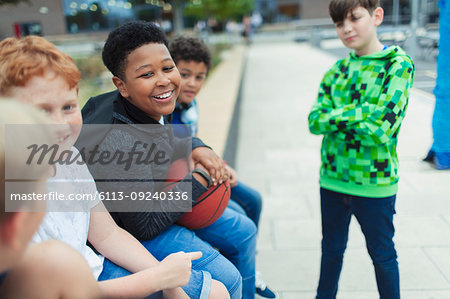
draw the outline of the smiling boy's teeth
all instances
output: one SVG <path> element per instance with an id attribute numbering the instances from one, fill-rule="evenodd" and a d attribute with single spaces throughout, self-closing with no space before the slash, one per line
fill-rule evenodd
<path id="1" fill-rule="evenodd" d="M 168 98 L 172 93 L 172 91 L 168 92 L 162 95 L 158 96 L 154 96 L 155 98 L 162 99 Z"/>

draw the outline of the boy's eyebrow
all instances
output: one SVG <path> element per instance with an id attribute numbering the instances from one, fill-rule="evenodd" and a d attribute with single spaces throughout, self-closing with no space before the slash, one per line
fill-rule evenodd
<path id="1" fill-rule="evenodd" d="M 135 71 L 139 71 L 140 69 L 145 68 L 149 66 L 152 66 L 152 64 L 147 64 L 143 65 L 137 68 Z"/>
<path id="2" fill-rule="evenodd" d="M 182 68 L 179 70 L 188 71 L 186 72 L 191 72 L 191 70 L 187 68 Z"/>
<path id="3" fill-rule="evenodd" d="M 152 65 L 151 63 L 143 65 L 139 67 L 134 71 L 137 71 L 143 68 L 145 68 L 149 66 L 153 66 Z M 167 60 L 172 60 L 172 58 L 170 57 L 168 57 L 160 61 L 162 62 L 169 61 Z"/>
<path id="4" fill-rule="evenodd" d="M 65 102 L 74 101 L 78 101 L 78 97 L 74 96 L 75 97 L 60 97 L 60 101 L 59 99 L 58 103 Z M 45 103 L 44 104 L 48 103 L 48 99 L 46 98 L 41 98 L 34 101 L 39 104 Z"/>
<path id="5" fill-rule="evenodd" d="M 192 72 L 190 69 L 186 68 L 182 68 L 180 69 L 181 71 Z M 206 72 L 201 72 L 198 74 L 206 74 Z"/>

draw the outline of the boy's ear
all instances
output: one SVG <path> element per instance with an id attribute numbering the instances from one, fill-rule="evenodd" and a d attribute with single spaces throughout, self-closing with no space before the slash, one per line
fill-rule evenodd
<path id="1" fill-rule="evenodd" d="M 25 223 L 24 218 L 27 216 L 23 213 L 19 212 L 11 212 L 11 215 L 9 215 L 2 220 L 0 224 L 0 239 L 2 243 L 13 249 L 20 249 L 20 235 L 19 237 L 21 226 Z"/>
<path id="2" fill-rule="evenodd" d="M 123 80 L 116 76 L 115 75 L 112 79 L 113 82 L 116 87 L 124 98 L 128 98 L 129 96 L 125 83 Z"/>
<path id="3" fill-rule="evenodd" d="M 375 23 L 376 26 L 378 26 L 382 23 L 384 16 L 384 12 L 383 8 L 379 7 L 377 7 L 373 12 L 373 16 Z"/>

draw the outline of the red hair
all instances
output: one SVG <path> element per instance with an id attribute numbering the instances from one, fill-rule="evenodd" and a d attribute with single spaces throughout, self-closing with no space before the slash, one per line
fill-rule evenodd
<path id="1" fill-rule="evenodd" d="M 71 89 L 76 87 L 81 77 L 81 75 L 72 58 L 59 50 L 51 43 L 41 37 L 35 36 L 28 36 L 22 39 L 12 38 L 7 38 L 0 42 L 0 95 L 7 95 L 11 88 L 15 86 L 25 86 L 30 79 L 35 76 L 44 76 L 46 72 L 50 71 L 65 79 Z"/>

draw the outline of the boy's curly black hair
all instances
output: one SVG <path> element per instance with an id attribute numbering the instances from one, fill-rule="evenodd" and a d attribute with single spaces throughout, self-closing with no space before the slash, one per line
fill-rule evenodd
<path id="1" fill-rule="evenodd" d="M 363 8 L 367 9 L 370 14 L 378 7 L 380 6 L 379 0 L 332 0 L 329 4 L 329 13 L 334 23 L 342 22 L 351 11 L 359 6 L 363 7 Z"/>
<path id="2" fill-rule="evenodd" d="M 163 44 L 168 48 L 168 42 L 163 31 L 155 24 L 153 23 L 141 21 L 134 21 L 122 25 L 110 32 L 104 46 L 102 54 L 103 63 L 113 75 L 125 80 L 124 74 L 127 63 L 127 58 L 130 53 L 141 46 L 151 43 L 156 43 Z"/>
<path id="3" fill-rule="evenodd" d="M 170 43 L 169 50 L 173 59 L 177 65 L 177 63 L 182 60 L 187 61 L 203 62 L 207 67 L 208 72 L 211 67 L 211 54 L 208 48 L 200 39 L 191 37 L 186 37 L 180 36 L 175 39 Z"/>

